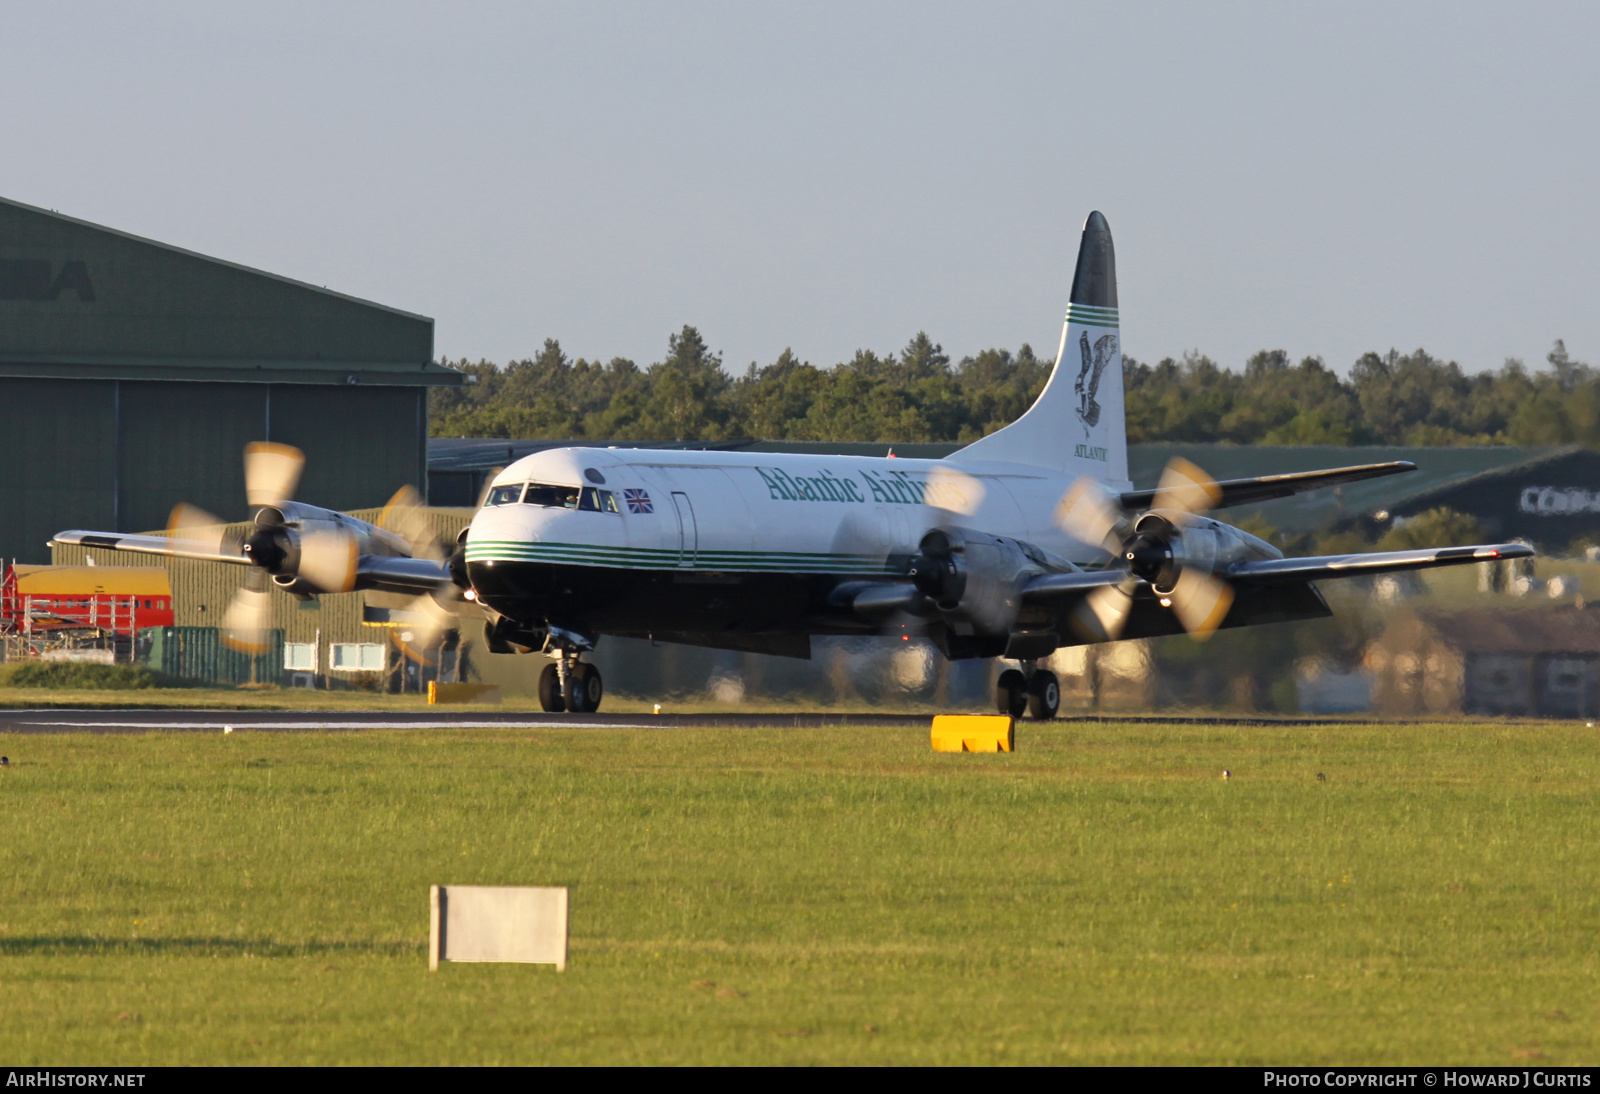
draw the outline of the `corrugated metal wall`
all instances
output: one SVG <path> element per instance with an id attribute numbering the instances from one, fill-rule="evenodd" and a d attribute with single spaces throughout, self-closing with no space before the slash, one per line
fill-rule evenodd
<path id="1" fill-rule="evenodd" d="M 409 484 L 425 492 L 426 442 L 426 388 L 277 384 L 271 389 L 271 440 L 293 445 L 305 451 L 307 459 L 297 497 L 325 508 L 343 510 L 382 505 L 399 487 Z"/>
<path id="2" fill-rule="evenodd" d="M 269 386 L 249 384 L 125 382 L 120 382 L 120 444 L 116 478 L 120 491 L 118 527 L 106 529 L 114 532 L 164 528 L 174 505 L 183 500 L 227 519 L 245 510 L 242 452 L 247 443 L 263 438 Z M 69 527 L 97 527 L 79 522 Z"/>
<path id="3" fill-rule="evenodd" d="M 131 532 L 163 528 L 174 505 L 187 501 L 228 520 L 246 509 L 242 463 L 244 445 L 255 440 L 283 441 L 305 450 L 307 462 L 298 497 L 323 507 L 342 510 L 380 505 L 404 484 L 424 489 L 426 450 L 425 388 L 414 387 L 66 380 L 59 381 L 0 377 L 0 557 L 35 563 L 47 559 L 46 543 L 56 532 L 72 528 Z"/>
<path id="4" fill-rule="evenodd" d="M 57 381 L 30 379 L 0 379 L 0 557 L 35 563 L 49 559 L 46 543 L 56 532 L 71 527 L 113 527 L 115 512 L 110 473 L 115 461 L 115 383 L 110 381 Z"/>

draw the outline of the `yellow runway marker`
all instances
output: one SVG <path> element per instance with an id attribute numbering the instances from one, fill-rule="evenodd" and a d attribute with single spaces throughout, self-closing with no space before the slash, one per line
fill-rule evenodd
<path id="1" fill-rule="evenodd" d="M 1010 716 L 964 715 L 941 715 L 933 718 L 931 738 L 933 751 L 966 752 L 1009 752 L 1014 750 L 1014 721 Z"/>
<path id="2" fill-rule="evenodd" d="M 497 704 L 502 701 L 500 687 L 493 685 L 446 683 L 440 683 L 431 680 L 428 685 L 428 704 L 455 703 L 482 703 Z"/>

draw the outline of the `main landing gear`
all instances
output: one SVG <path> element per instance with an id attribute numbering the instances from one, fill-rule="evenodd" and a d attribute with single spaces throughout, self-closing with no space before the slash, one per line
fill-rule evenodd
<path id="1" fill-rule="evenodd" d="M 594 665 L 580 661 L 578 652 L 558 648 L 555 652 L 556 660 L 545 667 L 540 676 L 538 690 L 541 707 L 545 712 L 560 712 L 589 713 L 597 711 L 603 696 L 602 676 Z"/>
<path id="2" fill-rule="evenodd" d="M 1060 692 L 1058 679 L 1052 672 L 1035 667 L 1027 674 L 1018 669 L 1008 669 L 1001 673 L 996 682 L 995 697 L 997 712 L 1019 719 L 1026 710 L 1035 720 L 1045 721 L 1053 719 L 1059 710 Z"/>

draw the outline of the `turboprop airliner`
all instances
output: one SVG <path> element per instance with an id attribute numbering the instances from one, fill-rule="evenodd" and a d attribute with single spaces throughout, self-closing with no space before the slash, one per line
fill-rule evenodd
<path id="1" fill-rule="evenodd" d="M 1016 662 L 999 674 L 994 705 L 1005 714 L 1053 718 L 1059 705 L 1059 683 L 1041 662 L 1061 646 L 1182 633 L 1205 639 L 1218 629 L 1329 616 L 1315 581 L 1530 556 L 1530 548 L 1509 544 L 1294 558 L 1208 512 L 1416 468 L 1399 462 L 1217 482 L 1184 460 L 1170 463 L 1155 489 L 1135 490 L 1128 478 L 1119 315 L 1112 236 L 1105 217 L 1094 211 L 1085 222 L 1056 363 L 1040 396 L 1018 420 L 940 460 L 577 447 L 547 450 L 516 461 L 495 477 L 471 523 L 454 546 L 431 542 L 415 496 L 403 490 L 377 525 L 291 500 L 304 458 L 287 445 L 253 444 L 246 451 L 246 480 L 255 528 L 242 543 L 224 542 L 216 520 L 180 505 L 167 536 L 64 531 L 53 542 L 210 560 L 252 567 L 224 622 L 231 643 L 258 649 L 270 624 L 268 581 L 301 597 L 369 589 L 412 594 L 415 626 L 437 635 L 471 603 L 481 609 L 489 651 L 550 655 L 538 688 L 545 710 L 595 711 L 604 696 L 600 673 L 584 657 L 607 635 L 806 658 L 815 635 L 883 635 L 893 639 L 926 638 L 950 659 L 987 658 Z"/>

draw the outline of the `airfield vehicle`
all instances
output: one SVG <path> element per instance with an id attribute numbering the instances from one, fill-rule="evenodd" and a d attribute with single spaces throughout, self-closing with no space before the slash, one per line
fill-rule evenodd
<path id="1" fill-rule="evenodd" d="M 422 631 L 452 627 L 466 602 L 482 609 L 486 645 L 495 653 L 542 652 L 554 657 L 541 676 L 540 697 L 546 710 L 594 711 L 604 694 L 599 672 L 582 658 L 606 634 L 807 658 L 812 635 L 925 636 L 949 658 L 1004 658 L 1019 663 L 999 676 L 995 705 L 1003 712 L 1052 718 L 1060 701 L 1057 681 L 1039 662 L 1060 646 L 1187 632 L 1202 639 L 1218 629 L 1327 616 L 1331 613 L 1313 581 L 1529 556 L 1530 548 L 1509 544 L 1295 558 L 1207 512 L 1416 468 L 1399 462 L 1217 482 L 1189 463 L 1173 461 L 1155 489 L 1134 490 L 1128 479 L 1114 250 L 1107 220 L 1095 211 L 1084 227 L 1056 364 L 1039 398 L 1019 420 L 941 460 L 572 447 L 543 451 L 510 464 L 493 480 L 475 517 L 454 546 L 431 543 L 414 494 L 399 495 L 377 525 L 292 500 L 303 458 L 287 445 L 254 444 L 246 452 L 247 491 L 256 529 L 240 545 L 223 542 L 215 519 L 180 505 L 167 537 L 66 530 L 54 542 L 203 559 L 252 567 L 224 623 L 233 643 L 256 646 L 270 623 L 268 581 L 301 597 L 370 589 L 414 594 L 410 613 Z"/>

